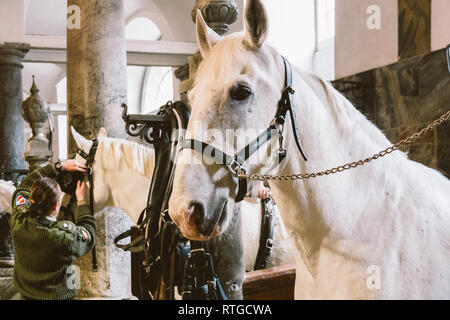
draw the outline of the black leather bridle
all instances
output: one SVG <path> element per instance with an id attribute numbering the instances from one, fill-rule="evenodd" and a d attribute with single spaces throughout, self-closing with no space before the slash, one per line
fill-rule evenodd
<path id="1" fill-rule="evenodd" d="M 292 86 L 292 69 L 290 63 L 286 58 L 282 57 L 284 62 L 285 72 L 285 87 L 282 92 L 281 98 L 278 103 L 277 111 L 275 116 L 267 130 L 266 130 L 254 140 L 233 156 L 227 154 L 219 149 L 204 142 L 193 139 L 185 139 L 180 144 L 180 151 L 184 149 L 190 149 L 199 152 L 203 155 L 210 155 L 214 160 L 216 164 L 224 165 L 233 176 L 238 179 L 238 190 L 235 202 L 237 203 L 243 200 L 247 192 L 247 179 L 242 177 L 246 172 L 243 164 L 266 143 L 271 139 L 274 134 L 279 134 L 280 144 L 278 152 L 278 165 L 286 156 L 286 150 L 283 146 L 283 133 L 281 128 L 285 123 L 288 111 L 290 114 L 292 129 L 297 147 L 306 162 L 307 158 L 301 144 L 299 131 L 297 126 L 295 109 L 293 97 L 295 92 Z"/>
<path id="2" fill-rule="evenodd" d="M 95 137 L 92 141 L 92 145 L 90 149 L 89 154 L 86 153 L 80 149 L 77 150 L 77 152 L 80 156 L 86 160 L 85 166 L 88 168 L 87 174 L 88 176 L 90 198 L 89 196 L 90 203 L 90 207 L 92 215 L 94 215 L 94 189 L 93 168 L 92 168 L 95 158 L 98 147 L 99 141 Z M 96 249 L 95 244 L 92 250 L 92 266 L 94 271 L 98 271 L 98 266 L 96 253 Z"/>

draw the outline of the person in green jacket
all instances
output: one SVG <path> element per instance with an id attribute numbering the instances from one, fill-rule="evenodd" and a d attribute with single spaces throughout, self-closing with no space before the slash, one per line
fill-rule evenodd
<path id="1" fill-rule="evenodd" d="M 86 182 L 78 182 L 76 191 L 77 205 L 74 223 L 70 221 L 57 221 L 56 217 L 61 207 L 62 193 L 56 179 L 59 171 L 73 171 L 86 172 L 87 167 L 75 160 L 67 160 L 56 165 L 48 165 L 29 174 L 20 184 L 13 195 L 12 202 L 13 212 L 9 222 L 14 245 L 15 257 L 13 281 L 15 288 L 21 296 L 19 299 L 60 300 L 73 299 L 77 294 L 77 289 L 73 281 L 76 268 L 72 267 L 72 261 L 88 253 L 93 247 L 95 243 L 95 221 L 86 199 Z"/>

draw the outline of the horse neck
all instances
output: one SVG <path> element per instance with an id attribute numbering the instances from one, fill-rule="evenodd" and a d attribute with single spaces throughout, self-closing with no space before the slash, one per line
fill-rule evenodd
<path id="1" fill-rule="evenodd" d="M 351 162 L 366 158 L 390 145 L 384 134 L 355 109 L 349 102 L 328 84 L 316 77 L 295 71 L 294 79 L 295 95 L 295 106 L 297 113 L 297 123 L 304 149 L 308 157 L 308 161 L 304 162 L 296 146 L 289 122 L 285 130 L 288 157 L 276 173 L 280 175 L 318 172 Z M 347 233 L 366 207 L 366 195 L 380 188 L 379 183 L 385 173 L 383 166 L 374 163 L 369 166 L 348 172 L 306 180 L 290 182 L 277 182 L 271 183 L 275 199 L 280 207 L 284 222 L 294 237 L 299 237 L 296 242 L 311 256 L 318 252 L 323 240 L 331 233 Z M 402 153 L 391 156 L 402 157 Z"/>
<path id="2" fill-rule="evenodd" d="M 100 179 L 104 181 L 104 183 L 100 184 L 110 189 L 104 191 L 109 194 L 108 199 L 104 205 L 107 206 L 112 206 L 120 208 L 126 212 L 132 220 L 132 221 L 136 223 L 140 213 L 145 207 L 148 194 L 148 190 L 151 182 L 151 176 L 147 176 L 135 168 L 132 168 L 128 165 L 124 163 L 117 163 L 113 165 L 121 170 L 114 170 L 104 169 L 101 164 L 103 160 L 99 160 L 95 171 Z M 145 159 L 143 158 L 138 161 L 148 162 L 146 161 L 154 162 L 153 158 Z M 124 157 L 122 156 L 120 161 L 124 161 Z M 115 159 L 111 161 L 118 161 Z"/>

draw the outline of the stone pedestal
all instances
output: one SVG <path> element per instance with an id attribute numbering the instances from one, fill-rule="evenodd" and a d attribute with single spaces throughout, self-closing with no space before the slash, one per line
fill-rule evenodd
<path id="1" fill-rule="evenodd" d="M 76 5 L 80 8 L 81 18 L 81 29 L 67 30 L 67 74 L 68 122 L 82 135 L 89 138 L 95 137 L 100 127 L 105 127 L 109 137 L 125 138 L 127 137 L 121 115 L 122 111 L 121 104 L 127 102 L 126 59 L 126 49 L 124 21 L 124 9 L 123 0 L 68 0 L 68 6 Z M 69 154 L 76 151 L 75 143 L 69 133 Z"/>
<path id="2" fill-rule="evenodd" d="M 120 249 L 114 245 L 114 238 L 121 233 L 131 228 L 134 224 L 127 214 L 117 208 L 107 208 L 95 214 L 97 230 L 96 239 L 96 252 L 98 264 L 98 271 L 93 271 L 92 266 L 92 252 L 76 261 L 75 265 L 79 266 L 81 271 L 80 278 L 80 289 L 77 299 L 131 299 L 131 254 Z"/>
<path id="3" fill-rule="evenodd" d="M 22 70 L 23 68 L 22 61 L 29 49 L 29 44 L 13 43 L 5 43 L 0 46 L 0 169 L 25 169 L 27 168 L 23 155 L 25 148 L 24 123 L 20 111 L 22 103 Z"/>
<path id="4" fill-rule="evenodd" d="M 14 270 L 11 263 L 7 263 L 4 261 L 0 260 L 0 300 L 8 300 L 12 298 L 17 292 L 14 287 L 13 282 L 13 274 Z"/>
<path id="5" fill-rule="evenodd" d="M 9 231 L 9 227 L 8 222 L 10 215 L 9 213 L 0 213 L 0 300 L 5 300 L 9 299 L 16 294 L 13 283 L 13 268 L 14 262 L 13 249 L 11 235 Z"/>
<path id="6" fill-rule="evenodd" d="M 49 108 L 46 102 L 42 100 L 39 94 L 39 89 L 37 88 L 33 75 L 33 83 L 31 89 L 30 88 L 31 96 L 22 104 L 22 114 L 24 119 L 29 123 L 32 130 L 32 137 L 28 140 L 26 149 L 25 158 L 29 165 L 30 171 L 36 170 L 41 168 L 48 164 L 53 154 L 49 149 L 49 141 L 45 136 L 43 127 L 49 116 Z"/>

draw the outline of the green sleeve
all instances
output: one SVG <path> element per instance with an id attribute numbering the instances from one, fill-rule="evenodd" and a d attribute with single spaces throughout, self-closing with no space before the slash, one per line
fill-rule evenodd
<path id="1" fill-rule="evenodd" d="M 59 221 L 56 225 L 54 236 L 62 241 L 64 246 L 69 252 L 73 260 L 85 255 L 92 249 L 95 244 L 95 221 L 90 211 L 89 206 L 85 205 L 77 207 L 76 219 L 75 223 L 68 221 Z"/>

